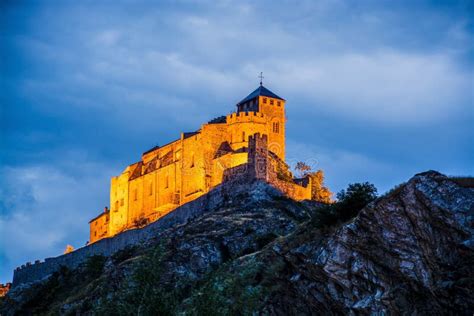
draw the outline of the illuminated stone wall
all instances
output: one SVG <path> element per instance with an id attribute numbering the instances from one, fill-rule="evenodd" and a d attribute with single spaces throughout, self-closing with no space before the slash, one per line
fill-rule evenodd
<path id="1" fill-rule="evenodd" d="M 156 220 L 172 211 L 178 207 L 195 199 L 210 191 L 214 187 L 222 183 L 226 177 L 226 170 L 232 169 L 235 174 L 237 167 L 249 163 L 249 137 L 255 134 L 265 135 L 265 143 L 257 146 L 266 150 L 266 155 L 260 159 L 267 159 L 268 152 L 272 153 L 279 166 L 285 157 L 285 104 L 283 100 L 259 96 L 257 101 L 252 101 L 254 111 L 237 111 L 216 122 L 205 124 L 195 133 L 182 133 L 180 139 L 160 147 L 156 147 L 144 153 L 140 161 L 127 167 L 121 175 L 112 178 L 110 192 L 110 217 L 107 223 L 108 227 L 100 231 L 101 238 L 114 235 L 118 233 Z M 290 196 L 299 199 L 306 198 L 306 188 L 293 188 L 294 182 L 280 183 L 280 178 L 266 175 L 266 180 L 271 181 Z M 105 224 L 99 217 L 91 221 L 91 243 L 99 240 L 98 226 Z M 275 163 L 269 160 L 265 164 L 274 167 Z M 245 166 L 237 170 L 245 170 Z M 250 174 L 251 178 L 257 174 Z"/>
<path id="2" fill-rule="evenodd" d="M 89 242 L 94 242 L 98 240 L 106 237 L 110 235 L 108 231 L 109 227 L 110 212 L 106 207 L 106 210 L 98 216 L 92 220 L 90 222 L 90 237 Z"/>

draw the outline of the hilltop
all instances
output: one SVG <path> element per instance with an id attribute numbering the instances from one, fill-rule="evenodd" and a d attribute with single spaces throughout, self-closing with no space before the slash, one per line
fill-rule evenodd
<path id="1" fill-rule="evenodd" d="M 94 256 L 75 269 L 63 268 L 42 282 L 14 288 L 3 301 L 0 314 L 190 314 L 206 315 L 213 314 L 348 314 L 352 313 L 437 314 L 449 313 L 471 315 L 474 310 L 474 237 L 474 189 L 471 182 L 447 177 L 437 172 L 431 171 L 419 174 L 364 207 L 356 217 L 343 221 L 325 221 L 327 207 L 319 203 L 290 200 L 261 180 L 234 190 L 211 209 L 185 223 L 165 230 L 146 242 L 120 250 L 110 257 Z"/>

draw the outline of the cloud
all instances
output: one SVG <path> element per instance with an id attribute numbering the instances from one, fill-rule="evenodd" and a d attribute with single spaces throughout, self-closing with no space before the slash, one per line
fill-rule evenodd
<path id="1" fill-rule="evenodd" d="M 117 108 L 119 113 L 137 106 L 152 105 L 156 111 L 167 112 L 166 108 L 183 108 L 199 114 L 203 103 L 208 103 L 211 111 L 216 100 L 232 103 L 238 101 L 235 92 L 245 94 L 248 89 L 248 82 L 257 82 L 256 75 L 263 70 L 270 86 L 282 91 L 295 103 L 308 104 L 315 109 L 361 121 L 378 122 L 382 124 L 414 124 L 422 122 L 434 123 L 449 117 L 461 116 L 472 102 L 472 66 L 459 62 L 460 47 L 467 51 L 468 41 L 473 38 L 466 30 L 468 24 L 464 19 L 450 23 L 439 40 L 430 44 L 417 37 L 417 43 L 425 43 L 417 49 L 407 49 L 399 38 L 402 34 L 407 40 L 416 35 L 399 28 L 398 23 L 413 23 L 414 18 L 402 10 L 392 12 L 379 8 L 353 8 L 345 2 L 303 3 L 303 9 L 295 8 L 296 12 L 288 14 L 280 4 L 268 11 L 261 11 L 261 5 L 250 3 L 238 6 L 222 1 L 218 6 L 206 5 L 198 6 L 194 12 L 172 8 L 161 10 L 145 10 L 139 22 L 127 19 L 123 10 L 117 9 L 108 24 L 99 23 L 102 11 L 90 12 L 64 10 L 63 14 L 78 19 L 78 14 L 84 21 L 81 30 L 70 30 L 76 36 L 87 40 L 66 48 L 57 46 L 56 41 L 24 38 L 34 58 L 52 63 L 53 77 L 30 78 L 24 82 L 25 92 L 35 96 L 44 92 L 74 106 Z M 337 19 L 347 14 L 351 16 L 334 29 L 331 18 Z M 282 22 L 279 17 L 289 17 L 296 16 L 293 27 Z M 443 25 L 448 24 L 442 18 L 433 16 L 433 21 Z M 73 58 L 72 49 L 84 59 Z M 395 26 L 389 35 L 381 31 Z M 309 18 L 308 11 L 322 19 Z M 52 102 L 44 102 L 44 106 L 52 106 Z M 425 14 L 432 16 L 428 9 Z"/>
<path id="2" fill-rule="evenodd" d="M 49 164 L 0 168 L 0 175 L 6 185 L 0 189 L 0 230 L 1 234 L 0 255 L 2 259 L 2 270 L 0 276 L 2 280 L 11 278 L 11 273 L 15 267 L 23 262 L 32 261 L 48 256 L 55 256 L 61 254 L 67 244 L 72 244 L 76 247 L 82 247 L 88 239 L 88 220 L 98 214 L 102 206 L 97 202 L 102 201 L 104 205 L 108 205 L 108 178 L 112 172 L 111 168 L 101 164 L 84 162 L 79 159 L 74 161 L 71 154 L 65 153 L 64 158 L 70 160 L 59 167 Z"/>
<path id="3" fill-rule="evenodd" d="M 358 120 L 377 122 L 381 124 L 391 123 L 406 124 L 418 124 L 426 122 L 435 122 L 462 115 L 473 101 L 470 93 L 472 86 L 472 73 L 461 68 L 448 55 L 426 55 L 398 52 L 389 50 L 377 52 L 373 54 L 349 54 L 318 58 L 310 62 L 286 61 L 275 62 L 276 67 L 270 75 L 275 77 L 279 73 L 286 74 L 279 79 L 279 84 L 299 99 L 313 104 L 317 111 L 324 111 Z"/>

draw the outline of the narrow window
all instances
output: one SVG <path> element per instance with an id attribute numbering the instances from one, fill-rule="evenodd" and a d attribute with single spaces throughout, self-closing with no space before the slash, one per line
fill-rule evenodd
<path id="1" fill-rule="evenodd" d="M 137 190 L 136 188 L 134 191 L 134 201 L 137 201 L 138 197 Z"/>
<path id="2" fill-rule="evenodd" d="M 190 169 L 191 168 L 193 168 L 195 164 L 194 158 L 194 154 L 192 154 L 191 159 Z"/>
<path id="3" fill-rule="evenodd" d="M 115 204 L 115 209 L 118 210 L 119 208 L 119 201 L 116 201 Z"/>
<path id="4" fill-rule="evenodd" d="M 270 105 L 274 105 L 274 100 L 272 99 L 270 99 Z"/>
<path id="5" fill-rule="evenodd" d="M 150 183 L 149 188 L 149 194 L 150 196 L 153 195 L 153 183 Z"/>
<path id="6" fill-rule="evenodd" d="M 281 101 L 277 101 L 277 106 L 281 106 Z"/>
<path id="7" fill-rule="evenodd" d="M 165 180 L 165 189 L 168 188 L 169 184 L 169 177 L 170 176 L 166 175 Z"/>
<path id="8" fill-rule="evenodd" d="M 242 132 L 242 142 L 245 142 L 245 132 Z"/>
<path id="9" fill-rule="evenodd" d="M 122 197 L 120 201 L 120 206 L 123 206 L 124 204 L 124 200 Z"/>
<path id="10" fill-rule="evenodd" d="M 273 122 L 273 124 L 272 128 L 274 133 L 279 133 L 279 122 Z"/>
<path id="11" fill-rule="evenodd" d="M 263 98 L 263 103 L 266 104 L 267 102 L 267 98 Z"/>

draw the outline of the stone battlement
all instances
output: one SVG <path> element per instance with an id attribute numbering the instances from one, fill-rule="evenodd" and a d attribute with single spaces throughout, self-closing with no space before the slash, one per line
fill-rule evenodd
<path id="1" fill-rule="evenodd" d="M 231 114 L 227 115 L 226 120 L 228 125 L 229 124 L 239 123 L 246 122 L 258 122 L 265 123 L 265 115 L 260 112 L 248 111 L 246 112 L 235 112 Z"/>

